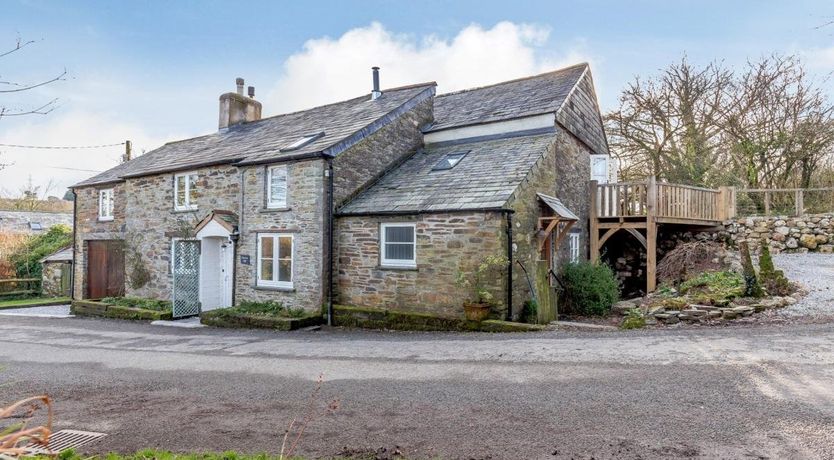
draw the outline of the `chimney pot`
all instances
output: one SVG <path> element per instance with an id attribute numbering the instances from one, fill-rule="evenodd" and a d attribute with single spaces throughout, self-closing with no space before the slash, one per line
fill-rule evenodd
<path id="1" fill-rule="evenodd" d="M 249 86 L 248 89 L 248 95 L 250 98 L 254 98 L 255 96 L 255 87 L 253 86 Z"/>
<path id="2" fill-rule="evenodd" d="M 244 79 L 240 77 L 239 76 L 236 80 L 237 93 L 242 96 L 244 93 L 243 88 L 244 90 Z"/>
<path id="3" fill-rule="evenodd" d="M 373 83 L 373 87 L 371 95 L 371 100 L 375 100 L 379 98 L 382 94 L 380 90 L 379 75 L 379 67 L 377 66 L 372 67 Z"/>

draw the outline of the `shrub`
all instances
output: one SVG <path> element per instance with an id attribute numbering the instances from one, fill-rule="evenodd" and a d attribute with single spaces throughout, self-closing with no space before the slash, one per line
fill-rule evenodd
<path id="1" fill-rule="evenodd" d="M 584 315 L 604 315 L 610 312 L 611 307 L 619 298 L 619 285 L 613 272 L 607 265 L 597 263 L 582 262 L 565 265 L 562 274 L 565 290 L 565 301 L 567 312 Z"/>
<path id="2" fill-rule="evenodd" d="M 769 295 L 782 296 L 789 295 L 796 291 L 796 287 L 788 280 L 783 271 L 776 269 L 773 263 L 768 244 L 764 239 L 761 245 L 761 251 L 759 259 L 759 278 L 764 288 Z"/>
<path id="3" fill-rule="evenodd" d="M 72 232 L 71 228 L 62 224 L 51 227 L 46 233 L 31 237 L 11 255 L 10 260 L 18 278 L 40 278 L 42 273 L 41 259 L 57 251 L 62 248 L 70 245 L 72 241 Z"/>
<path id="4" fill-rule="evenodd" d="M 623 329 L 638 329 L 646 326 L 646 322 L 645 318 L 639 308 L 634 308 L 629 310 L 620 327 Z"/>
<path id="5" fill-rule="evenodd" d="M 284 306 L 281 302 L 271 301 L 262 302 L 250 301 L 242 301 L 235 307 L 219 310 L 217 311 L 232 314 L 244 314 L 282 317 L 297 318 L 307 315 L 307 312 L 302 308 L 292 308 Z"/>
<path id="6" fill-rule="evenodd" d="M 538 318 L 538 303 L 534 300 L 529 300 L 524 303 L 521 315 L 521 321 L 527 323 L 536 323 Z"/>

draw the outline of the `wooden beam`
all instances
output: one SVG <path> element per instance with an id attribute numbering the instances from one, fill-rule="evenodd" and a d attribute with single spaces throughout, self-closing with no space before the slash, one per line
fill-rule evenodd
<path id="1" fill-rule="evenodd" d="M 647 248 L 647 239 L 636 230 L 632 228 L 625 228 L 625 230 L 635 237 L 642 245 L 646 250 Z"/>
<path id="2" fill-rule="evenodd" d="M 646 228 L 646 221 L 641 221 L 639 222 L 602 222 L 598 224 L 598 229 L 621 228 L 628 228 L 641 229 Z"/>
<path id="3" fill-rule="evenodd" d="M 601 248 L 608 239 L 615 233 L 620 229 L 618 228 L 611 228 L 606 231 L 599 240 L 599 247 Z"/>
<path id="4" fill-rule="evenodd" d="M 591 262 L 597 262 L 600 256 L 599 251 L 599 221 L 597 205 L 597 181 L 594 180 L 590 182 L 589 190 L 590 200 L 589 227 L 589 257 Z"/>
<path id="5" fill-rule="evenodd" d="M 647 293 L 655 291 L 656 287 L 657 240 L 657 226 L 656 222 L 657 208 L 657 186 L 655 176 L 649 178 L 647 186 L 647 230 L 646 239 L 647 261 Z"/>
<path id="6" fill-rule="evenodd" d="M 557 217 L 550 217 L 546 218 L 540 218 L 539 221 L 540 228 L 544 219 L 550 221 L 548 225 L 544 231 L 544 236 L 539 238 L 538 250 L 541 251 L 544 245 L 544 243 L 551 234 L 556 226 L 560 223 L 560 219 Z"/>

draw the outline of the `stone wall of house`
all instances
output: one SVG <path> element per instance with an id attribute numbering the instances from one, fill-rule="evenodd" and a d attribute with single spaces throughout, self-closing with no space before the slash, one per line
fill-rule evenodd
<path id="1" fill-rule="evenodd" d="M 72 227 L 73 218 L 71 213 L 51 212 L 44 212 L 14 211 L 0 210 L 0 233 L 17 233 L 36 234 L 47 231 L 51 227 L 60 224 Z M 31 223 L 39 223 L 44 230 L 39 231 L 31 229 Z"/>
<path id="2" fill-rule="evenodd" d="M 574 136 L 562 128 L 558 128 L 554 142 L 533 169 L 527 179 L 516 191 L 508 204 L 515 211 L 513 218 L 514 259 L 521 262 L 528 271 L 532 281 L 537 261 L 541 259 L 538 235 L 538 218 L 542 216 L 542 204 L 535 194 L 542 193 L 558 198 L 581 219 L 573 227 L 580 231 L 581 257 L 585 258 L 587 253 L 588 187 L 590 175 L 590 149 Z M 521 312 L 524 302 L 533 299 L 526 276 L 517 264 L 513 267 L 513 317 Z M 558 252 L 559 263 L 566 263 L 569 258 L 568 237 L 562 240 Z"/>
<path id="3" fill-rule="evenodd" d="M 76 207 L 75 224 L 76 228 L 75 241 L 73 288 L 74 298 L 83 298 L 86 292 L 87 247 L 86 242 L 92 240 L 123 240 L 126 222 L 126 192 L 128 188 L 124 182 L 75 189 L 76 195 Z M 114 219 L 110 221 L 99 221 L 98 216 L 98 208 L 99 190 L 111 188 L 114 192 Z"/>
<path id="4" fill-rule="evenodd" d="M 753 247 L 758 246 L 763 239 L 769 242 L 772 253 L 787 252 L 815 252 L 830 253 L 834 252 L 834 213 L 795 217 L 779 216 L 738 218 L 726 223 L 724 236 L 730 243 L 734 245 L 743 240 L 749 240 Z"/>
<path id="5" fill-rule="evenodd" d="M 174 179 L 176 172 L 129 179 L 126 183 L 126 211 L 125 254 L 128 261 L 126 265 L 126 295 L 170 300 L 172 291 L 171 255 L 174 238 L 190 238 L 194 236 L 193 229 L 199 222 L 214 210 L 227 210 L 239 213 L 240 183 L 238 168 L 226 165 L 193 169 L 197 175 L 196 210 L 178 211 L 174 209 Z M 151 276 L 149 281 L 141 286 L 132 285 L 130 280 L 133 267 L 131 259 L 139 254 Z"/>
<path id="6" fill-rule="evenodd" d="M 47 262 L 42 264 L 42 295 L 45 297 L 56 297 L 65 296 L 61 289 L 62 283 L 62 267 L 69 264 L 68 262 Z"/>
<path id="7" fill-rule="evenodd" d="M 334 202 L 337 207 L 342 204 L 393 167 L 411 155 L 424 144 L 420 127 L 433 121 L 433 97 L 418 104 L 408 112 L 337 156 L 333 161 L 334 175 Z"/>
<path id="8" fill-rule="evenodd" d="M 496 212 L 480 213 L 474 212 L 429 214 L 404 217 L 342 217 L 337 220 L 337 243 L 335 249 L 338 262 L 336 297 L 338 303 L 349 305 L 388 308 L 457 317 L 463 316 L 463 303 L 472 300 L 472 293 L 456 283 L 459 272 L 470 272 L 488 255 L 502 256 L 506 254 L 506 227 L 503 213 Z M 384 268 L 380 266 L 380 225 L 384 222 L 416 222 L 416 269 L 402 269 Z M 492 313 L 497 318 L 503 318 L 506 305 L 506 273 L 494 273 L 489 281 L 495 301 L 500 304 Z"/>
<path id="9" fill-rule="evenodd" d="M 244 186 L 243 212 L 240 221 L 240 238 L 237 248 L 238 255 L 236 263 L 236 300 L 279 301 L 288 306 L 313 311 L 319 310 L 323 302 L 325 280 L 324 259 L 325 236 L 323 212 L 325 208 L 325 160 L 316 159 L 305 161 L 288 163 L 287 208 L 280 210 L 266 209 L 265 184 L 266 166 L 247 167 L 243 170 Z M 286 289 L 260 287 L 256 285 L 257 271 L 257 237 L 259 233 L 287 233 L 293 235 L 293 289 Z M 251 264 L 245 265 L 240 262 L 247 255 Z"/>

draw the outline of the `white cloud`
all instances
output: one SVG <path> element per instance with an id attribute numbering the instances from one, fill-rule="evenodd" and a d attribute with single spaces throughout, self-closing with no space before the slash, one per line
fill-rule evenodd
<path id="1" fill-rule="evenodd" d="M 549 36 L 551 30 L 541 26 L 500 22 L 488 30 L 475 23 L 463 29 L 450 40 L 433 35 L 421 38 L 391 32 L 378 23 L 350 30 L 337 39 L 326 37 L 307 41 L 302 51 L 291 56 L 284 62 L 284 74 L 268 94 L 264 106 L 264 111 L 270 114 L 287 112 L 354 97 L 371 91 L 370 66 L 381 66 L 381 81 L 383 88 L 436 80 L 439 93 L 493 83 L 538 73 L 589 60 L 582 52 L 576 49 L 562 51 L 554 55 L 547 55 L 542 48 Z"/>
<path id="2" fill-rule="evenodd" d="M 72 146 L 97 145 L 103 142 L 119 142 L 125 139 L 132 140 L 134 152 L 140 153 L 157 147 L 167 140 L 155 138 L 146 134 L 142 128 L 115 118 L 79 110 L 64 113 L 56 112 L 42 118 L 29 117 L 26 121 L 15 121 L 14 129 L 7 127 L 2 137 L 2 143 L 7 144 L 50 146 Z M 0 163 L 12 163 L 0 171 L 0 192 L 15 194 L 24 186 L 31 174 L 33 184 L 44 187 L 52 180 L 54 184 L 51 194 L 62 196 L 66 187 L 97 173 L 86 171 L 75 171 L 75 169 L 95 171 L 102 171 L 117 165 L 124 150 L 123 145 L 104 149 L 60 150 L 23 149 L 0 147 Z"/>

